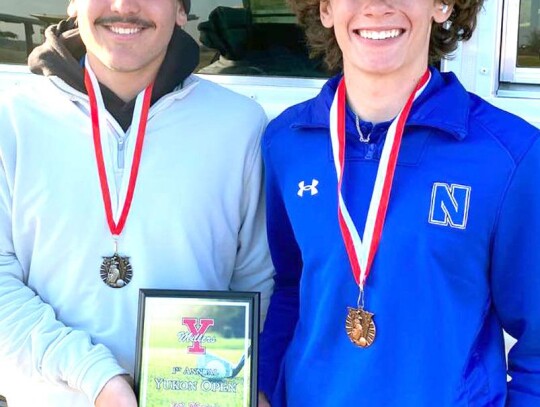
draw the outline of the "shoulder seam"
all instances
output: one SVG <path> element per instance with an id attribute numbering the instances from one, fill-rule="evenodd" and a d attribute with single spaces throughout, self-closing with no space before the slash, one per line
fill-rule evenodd
<path id="1" fill-rule="evenodd" d="M 490 252 L 492 252 L 492 249 L 495 242 L 496 232 L 499 222 L 501 213 L 509 190 L 515 178 L 516 173 L 518 168 L 523 161 L 524 157 L 529 153 L 535 144 L 539 142 L 540 138 L 533 138 L 518 159 L 514 160 L 511 156 L 514 165 L 511 173 L 506 183 L 504 190 L 501 195 L 497 208 L 496 215 L 492 227 L 490 234 Z M 500 143 L 507 152 L 509 150 Z M 508 152 L 510 156 L 512 155 Z"/>

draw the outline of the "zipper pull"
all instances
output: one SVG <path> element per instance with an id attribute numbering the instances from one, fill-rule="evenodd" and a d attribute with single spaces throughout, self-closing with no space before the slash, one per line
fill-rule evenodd
<path id="1" fill-rule="evenodd" d="M 367 146 L 367 153 L 366 151 L 365 159 L 371 160 L 374 158 L 375 154 L 376 146 L 377 146 L 376 143 L 368 143 Z"/>
<path id="2" fill-rule="evenodd" d="M 125 142 L 124 138 L 120 138 L 118 139 L 117 148 L 118 151 L 117 156 L 117 164 L 119 169 L 124 169 L 125 163 Z"/>

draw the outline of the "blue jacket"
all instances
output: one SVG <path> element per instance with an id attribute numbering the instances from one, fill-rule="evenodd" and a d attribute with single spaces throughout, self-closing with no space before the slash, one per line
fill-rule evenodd
<path id="1" fill-rule="evenodd" d="M 338 224 L 336 180 L 329 135 L 329 109 L 340 77 L 330 79 L 316 98 L 289 109 L 270 124 L 262 142 L 266 168 L 269 241 L 276 271 L 276 284 L 261 341 L 259 376 L 260 389 L 270 397 L 273 407 L 285 406 L 456 407 L 540 407 L 540 186 L 540 131 L 517 117 L 493 107 L 475 95 L 467 93 L 453 74 L 441 74 L 433 69 L 431 83 L 413 106 L 404 134 L 380 245 L 366 287 L 366 309 L 375 313 L 376 338 L 372 346 L 363 350 L 352 343 L 346 335 L 345 324 L 348 306 L 356 306 L 358 294 Z M 347 111 L 347 144 L 343 195 L 361 237 L 388 123 L 374 126 L 370 144 L 359 142 L 352 112 Z M 503 329 L 519 340 L 510 352 L 508 370 L 505 364 Z"/>

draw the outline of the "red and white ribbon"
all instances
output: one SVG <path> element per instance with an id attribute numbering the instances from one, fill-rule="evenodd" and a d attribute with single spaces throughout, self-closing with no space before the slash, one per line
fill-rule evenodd
<path id="1" fill-rule="evenodd" d="M 342 187 L 345 159 L 346 131 L 345 125 L 346 109 L 346 89 L 344 77 L 339 84 L 330 111 L 330 129 L 332 148 L 338 183 L 337 189 L 338 195 L 338 217 L 341 230 L 354 277 L 362 293 L 370 272 L 374 257 L 378 248 L 382 232 L 390 195 L 400 146 L 406 122 L 413 104 L 417 97 L 424 91 L 431 77 L 430 71 L 426 70 L 404 107 L 391 124 L 387 134 L 378 168 L 365 226 L 363 238 L 361 239 L 342 196 Z"/>

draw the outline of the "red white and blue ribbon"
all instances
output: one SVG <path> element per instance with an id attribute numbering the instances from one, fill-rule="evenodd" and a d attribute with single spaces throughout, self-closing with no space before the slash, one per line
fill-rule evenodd
<path id="1" fill-rule="evenodd" d="M 346 115 L 346 87 L 344 77 L 339 84 L 330 111 L 330 128 L 332 148 L 337 177 L 338 207 L 338 215 L 339 223 L 354 277 L 360 289 L 362 298 L 365 283 L 370 273 L 372 264 L 380 242 L 390 196 L 399 150 L 406 122 L 414 102 L 427 86 L 431 77 L 430 71 L 426 70 L 402 110 L 390 125 L 386 138 L 378 168 L 374 187 L 370 203 L 363 236 L 361 239 L 342 196 L 342 185 L 344 173 L 346 137 L 345 119 Z M 363 304 L 363 299 L 358 298 Z"/>

